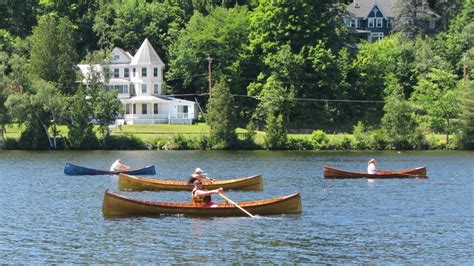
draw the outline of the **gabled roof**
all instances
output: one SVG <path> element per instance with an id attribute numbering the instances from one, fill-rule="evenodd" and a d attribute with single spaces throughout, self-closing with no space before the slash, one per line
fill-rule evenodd
<path id="1" fill-rule="evenodd" d="M 136 53 L 133 58 L 130 64 L 131 65 L 157 65 L 164 66 L 164 64 L 152 46 L 148 39 L 145 39 L 141 46 Z"/>
<path id="2" fill-rule="evenodd" d="M 347 10 L 356 17 L 361 18 L 366 18 L 373 8 L 376 5 L 385 16 L 386 17 L 394 17 L 393 8 L 395 0 L 354 0 L 349 6 L 348 4 Z"/>
<path id="3" fill-rule="evenodd" d="M 132 58 L 132 57 L 129 53 L 124 51 L 123 49 L 117 47 L 112 50 L 112 58 L 113 56 L 111 63 L 114 64 L 128 64 L 131 62 Z M 119 58 L 115 59 L 116 54 Z"/>
<path id="4" fill-rule="evenodd" d="M 382 13 L 386 18 L 390 17 L 391 18 L 396 17 L 397 13 L 396 0 L 355 0 L 350 4 L 348 5 L 346 10 L 352 14 L 356 18 L 362 18 L 366 19 L 369 14 L 376 5 Z M 428 7 L 422 5 L 416 7 L 417 16 L 418 15 L 422 17 L 427 17 L 437 18 L 441 17 Z"/>

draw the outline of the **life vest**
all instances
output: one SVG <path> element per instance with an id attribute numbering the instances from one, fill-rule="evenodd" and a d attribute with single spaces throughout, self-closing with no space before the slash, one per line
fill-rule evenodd
<path id="1" fill-rule="evenodd" d="M 195 205 L 202 206 L 209 204 L 211 201 L 211 196 L 205 196 L 203 197 L 195 196 L 195 193 L 197 190 L 195 187 L 192 191 L 192 201 Z"/>

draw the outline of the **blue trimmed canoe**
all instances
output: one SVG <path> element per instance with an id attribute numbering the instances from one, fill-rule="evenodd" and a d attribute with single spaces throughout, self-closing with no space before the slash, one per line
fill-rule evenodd
<path id="1" fill-rule="evenodd" d="M 125 173 L 131 175 L 155 175 L 156 171 L 154 165 L 144 167 L 144 168 L 124 170 L 125 171 L 113 171 L 93 169 L 80 166 L 69 163 L 66 163 L 65 167 L 64 168 L 64 173 L 67 175 L 113 175 L 121 173 Z"/>

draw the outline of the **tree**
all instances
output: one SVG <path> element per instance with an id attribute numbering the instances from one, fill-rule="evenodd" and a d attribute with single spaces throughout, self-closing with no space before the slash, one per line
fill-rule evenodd
<path id="1" fill-rule="evenodd" d="M 239 53 L 247 43 L 248 29 L 248 12 L 246 7 L 237 7 L 228 9 L 217 7 L 207 16 L 197 12 L 193 16 L 190 20 L 187 26 L 179 35 L 176 41 L 172 43 L 169 52 L 170 59 L 168 76 L 172 93 L 185 93 L 208 92 L 208 63 L 207 59 L 208 55 L 213 58 L 212 63 L 212 78 L 215 80 L 234 78 L 236 72 L 233 66 L 239 59 Z"/>
<path id="2" fill-rule="evenodd" d="M 456 76 L 448 71 L 433 68 L 427 76 L 420 79 L 411 98 L 411 99 L 416 105 L 420 114 L 420 121 L 428 123 L 428 124 L 432 129 L 441 131 L 446 133 L 446 142 L 449 143 L 449 135 L 452 130 L 452 125 L 450 121 L 458 116 L 459 112 L 459 92 L 456 91 Z"/>
<path id="3" fill-rule="evenodd" d="M 50 82 L 54 82 L 60 88 L 63 93 L 70 94 L 75 93 L 76 83 L 76 72 L 77 56 L 76 51 L 74 30 L 71 22 L 66 18 L 57 18 L 51 15 L 47 15 L 40 18 L 37 26 L 33 29 L 33 33 L 31 37 L 31 51 L 30 64 L 32 74 L 43 80 Z"/>
<path id="4" fill-rule="evenodd" d="M 384 115 L 382 119 L 382 126 L 386 131 L 388 135 L 395 143 L 398 148 L 406 148 L 408 144 L 408 139 L 413 132 L 416 126 L 411 106 L 405 98 L 402 87 L 398 83 L 393 74 L 388 77 L 386 92 L 388 96 L 385 98 Z"/>
<path id="5" fill-rule="evenodd" d="M 265 138 L 265 144 L 268 149 L 283 149 L 287 147 L 288 140 L 286 127 L 285 126 L 283 116 L 282 114 L 275 115 L 275 112 L 270 112 L 267 117 L 266 124 L 266 132 L 267 134 Z"/>
<path id="6" fill-rule="evenodd" d="M 468 81 L 464 83 L 464 95 L 462 103 L 462 110 L 461 117 L 462 125 L 461 144 L 464 149 L 474 149 L 474 81 Z"/>
<path id="7" fill-rule="evenodd" d="M 68 105 L 68 114 L 65 120 L 67 124 L 68 128 L 68 137 L 69 143 L 71 148 L 76 149 L 91 149 L 96 147 L 97 143 L 97 138 L 93 130 L 93 125 L 91 121 L 91 117 L 93 117 L 93 112 L 91 104 L 88 102 L 84 87 L 80 87 L 75 95 L 69 98 Z"/>
<path id="8" fill-rule="evenodd" d="M 0 19 L 0 28 L 4 29 L 8 31 L 14 36 L 18 36 L 23 38 L 31 34 L 32 27 L 36 24 L 36 16 L 38 4 L 38 0 L 22 0 L 21 3 L 15 0 L 2 0 L 0 3 L 0 17 L 3 19 Z"/>
<path id="9" fill-rule="evenodd" d="M 235 112 L 235 104 L 228 85 L 222 80 L 221 80 L 212 87 L 213 93 L 208 105 L 208 122 L 210 129 L 211 144 L 213 148 L 224 149 L 231 147 L 234 143 L 236 139 L 236 135 L 235 131 L 236 127 Z"/>
<path id="10" fill-rule="evenodd" d="M 288 123 L 289 121 L 289 116 L 291 112 L 291 108 L 295 105 L 294 98 L 295 92 L 292 86 L 286 86 L 274 76 L 270 76 L 265 83 L 253 83 L 249 88 L 249 95 L 254 95 L 260 102 L 257 107 L 255 114 L 255 118 L 257 121 L 264 122 L 269 114 L 281 114 L 285 116 Z"/>
<path id="11" fill-rule="evenodd" d="M 31 149 L 44 149 L 48 148 L 53 149 L 57 149 L 56 136 L 56 131 L 54 128 L 57 122 L 57 118 L 61 116 L 65 101 L 57 88 L 52 83 L 40 79 L 32 81 L 30 88 L 23 92 L 18 92 L 10 94 L 6 102 L 6 106 L 12 118 L 21 123 L 24 123 L 26 127 L 22 133 L 20 139 L 20 148 Z M 53 125 L 53 140 L 48 129 Z"/>

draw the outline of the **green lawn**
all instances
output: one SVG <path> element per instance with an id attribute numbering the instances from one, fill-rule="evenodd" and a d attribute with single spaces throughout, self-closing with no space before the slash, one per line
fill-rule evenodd
<path id="1" fill-rule="evenodd" d="M 142 125 L 124 125 L 121 129 L 117 126 L 112 130 L 112 135 L 121 135 L 134 136 L 148 143 L 155 143 L 159 140 L 169 140 L 178 135 L 182 135 L 188 137 L 193 137 L 198 138 L 202 135 L 209 134 L 209 127 L 204 123 L 199 123 L 192 125 L 178 125 L 164 124 Z M 5 126 L 6 133 L 5 138 L 13 138 L 18 140 L 24 127 L 23 125 L 11 124 Z M 438 143 L 445 143 L 445 135 L 435 134 L 430 134 L 426 136 L 427 141 Z M 266 133 L 258 130 L 254 140 L 258 144 L 263 144 L 264 142 Z M 352 134 L 327 134 L 328 138 L 341 140 L 345 137 L 352 139 Z M 311 134 L 288 134 L 288 138 L 299 139 L 309 138 Z M 62 125 L 58 127 L 59 136 L 67 136 L 68 130 L 65 125 Z M 239 128 L 235 131 L 239 134 L 243 134 L 247 130 Z M 101 136 L 96 125 L 95 130 L 98 136 Z"/>

